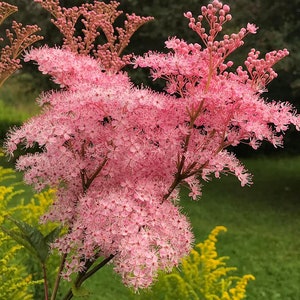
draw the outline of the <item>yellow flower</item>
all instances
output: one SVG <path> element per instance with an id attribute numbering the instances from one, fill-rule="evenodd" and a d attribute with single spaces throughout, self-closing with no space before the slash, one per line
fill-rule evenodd
<path id="1" fill-rule="evenodd" d="M 41 284 L 44 280 L 34 280 L 31 274 L 28 275 L 28 271 L 26 267 L 26 263 L 24 259 L 26 256 L 26 252 L 20 250 L 24 248 L 14 242 L 11 238 L 0 231 L 0 267 L 1 271 L 0 278 L 0 299 L 33 300 L 33 285 Z M 45 213 L 46 210 L 52 201 L 55 192 L 51 190 L 36 195 L 26 204 L 24 203 L 24 199 L 17 199 L 16 196 L 22 194 L 23 190 L 18 190 L 16 185 L 6 186 L 5 181 L 14 177 L 14 171 L 11 169 L 5 169 L 0 166 L 0 225 L 4 222 L 7 215 L 17 216 L 19 218 L 33 225 L 38 225 L 40 216 Z M 56 225 L 53 224 L 42 227 L 43 231 L 48 231 Z"/>

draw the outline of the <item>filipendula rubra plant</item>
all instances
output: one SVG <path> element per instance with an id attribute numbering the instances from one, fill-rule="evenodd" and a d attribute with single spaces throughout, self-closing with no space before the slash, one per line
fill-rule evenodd
<path id="1" fill-rule="evenodd" d="M 58 189 L 55 201 L 45 217 L 45 221 L 58 221 L 68 227 L 68 232 L 51 245 L 62 253 L 61 276 L 68 279 L 73 272 L 79 274 L 75 282 L 75 288 L 111 259 L 116 271 L 121 274 L 125 284 L 136 289 L 150 286 L 159 269 L 170 270 L 190 251 L 193 240 L 190 223 L 178 204 L 180 185 L 187 185 L 190 189 L 190 196 L 196 199 L 201 193 L 201 182 L 208 180 L 212 174 L 217 177 L 222 173 L 233 173 L 245 185 L 251 183 L 251 178 L 244 167 L 235 156 L 225 149 L 229 146 L 235 146 L 242 142 L 247 143 L 256 150 L 264 139 L 276 146 L 281 145 L 283 132 L 293 123 L 299 130 L 300 118 L 289 103 L 266 102 L 261 96 L 266 84 L 277 76 L 271 66 L 288 54 L 287 50 L 269 52 L 264 59 L 258 59 L 258 51 L 252 50 L 245 63 L 246 69 L 240 66 L 235 71 L 231 68 L 234 63 L 227 60 L 228 55 L 241 45 L 245 36 L 256 32 L 256 25 L 249 24 L 237 33 L 216 40 L 224 24 L 231 19 L 228 6 L 216 0 L 206 7 L 201 8 L 202 13 L 196 20 L 189 11 L 186 15 L 190 28 L 196 32 L 204 43 L 203 49 L 199 44 L 189 44 L 177 38 L 171 38 L 165 43 L 170 53 L 162 54 L 151 52 L 135 59 L 135 67 L 151 67 L 153 78 L 166 78 L 166 92 L 158 93 L 146 88 L 135 88 L 126 73 L 119 71 L 119 59 L 115 55 L 115 39 L 107 39 L 105 60 L 102 56 L 91 57 L 95 52 L 80 52 L 82 39 L 67 39 L 80 45 L 74 49 L 68 41 L 61 49 L 42 48 L 31 50 L 25 57 L 26 61 L 33 60 L 37 62 L 41 72 L 51 75 L 56 83 L 61 85 L 62 89 L 41 95 L 39 102 L 43 107 L 42 113 L 30 120 L 21 127 L 10 132 L 6 144 L 7 153 L 13 154 L 19 144 L 29 148 L 39 144 L 41 152 L 22 156 L 17 163 L 17 168 L 25 172 L 25 180 L 39 190 L 49 186 Z M 130 25 L 141 18 L 134 15 L 128 21 L 125 32 L 118 28 L 119 38 L 137 28 Z M 105 17 L 96 19 L 107 38 L 106 30 L 114 20 Z M 69 24 L 63 16 L 56 19 L 63 29 Z M 105 257 L 99 265 L 91 266 L 98 257 Z M 58 1 L 39 1 L 51 6 Z M 70 299 L 73 295 L 71 290 L 65 299 Z M 115 9 L 113 1 L 108 10 Z M 209 26 L 205 30 L 204 21 Z M 69 10 L 61 9 L 67 14 Z"/>

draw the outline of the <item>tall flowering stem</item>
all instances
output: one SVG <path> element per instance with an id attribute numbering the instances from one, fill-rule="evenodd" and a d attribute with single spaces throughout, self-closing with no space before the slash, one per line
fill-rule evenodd
<path id="1" fill-rule="evenodd" d="M 190 11 L 183 15 L 189 20 L 189 27 L 198 34 L 201 39 L 204 49 L 198 44 L 188 44 L 184 41 L 177 38 L 171 38 L 166 43 L 166 47 L 172 51 L 166 54 L 150 52 L 143 57 L 136 58 L 136 66 L 150 68 L 153 79 L 162 78 L 166 80 L 166 93 L 178 95 L 186 104 L 186 133 L 181 153 L 178 157 L 177 170 L 175 174 L 173 183 L 165 197 L 184 180 L 195 176 L 205 178 L 213 170 L 217 178 L 220 172 L 225 169 L 234 173 L 241 180 L 242 186 L 250 182 L 250 178 L 241 165 L 236 161 L 234 157 L 224 150 L 229 146 L 237 146 L 240 142 L 247 143 L 255 149 L 259 147 L 262 140 L 268 140 L 276 146 L 281 146 L 283 131 L 287 129 L 287 124 L 294 123 L 299 129 L 299 119 L 290 105 L 286 103 L 266 103 L 261 96 L 265 89 L 267 84 L 278 75 L 271 67 L 289 53 L 286 49 L 267 53 L 264 59 L 258 59 L 259 52 L 254 49 L 251 50 L 245 63 L 246 71 L 240 66 L 235 71 L 227 71 L 233 67 L 233 61 L 227 60 L 228 56 L 244 43 L 243 39 L 249 34 L 255 34 L 258 28 L 253 24 L 248 23 L 246 27 L 241 28 L 239 32 L 217 39 L 221 32 L 225 23 L 232 19 L 229 6 L 218 1 L 213 1 L 212 3 L 201 8 L 201 13 L 196 19 Z M 207 171 L 212 161 L 221 168 Z M 194 187 L 195 180 L 189 179 Z M 276 116 L 272 115 L 276 110 Z M 269 124 L 274 124 L 273 128 Z M 219 163 L 215 159 L 220 159 Z"/>
<path id="2" fill-rule="evenodd" d="M 13 31 L 6 29 L 6 36 L 8 40 L 9 44 L 1 48 L 0 59 L 0 88 L 6 80 L 17 70 L 21 68 L 20 60 L 19 57 L 23 51 L 36 42 L 43 39 L 41 36 L 34 34 L 41 29 L 36 25 L 26 25 L 24 28 L 21 23 L 17 23 L 16 21 L 13 21 L 11 27 Z M 0 2 L 0 24 L 9 16 L 17 11 L 18 9 L 17 7 L 4 2 Z M 1 38 L 0 41 L 2 42 L 4 38 Z"/>
<path id="3" fill-rule="evenodd" d="M 93 4 L 85 4 L 77 8 L 61 8 L 56 0 L 37 0 L 55 16 L 53 21 L 66 37 L 62 49 L 45 47 L 31 50 L 25 57 L 26 61 L 33 60 L 38 63 L 40 71 L 51 76 L 64 89 L 44 94 L 38 100 L 43 109 L 41 114 L 31 119 L 20 128 L 10 132 L 6 144 L 7 153 L 13 154 L 19 144 L 29 148 L 39 144 L 41 152 L 19 157 L 17 168 L 25 172 L 25 180 L 39 190 L 47 186 L 55 187 L 57 191 L 56 199 L 43 220 L 59 221 L 69 227 L 69 231 L 51 245 L 65 256 L 62 276 L 68 279 L 72 273 L 78 273 L 78 285 L 102 265 L 91 266 L 100 257 L 111 260 L 126 285 L 135 289 L 149 287 L 160 269 L 169 270 L 176 266 L 182 257 L 188 254 L 193 242 L 190 222 L 179 206 L 179 186 L 186 185 L 190 190 L 190 196 L 195 200 L 201 193 L 201 184 L 213 176 L 218 177 L 223 173 L 232 173 L 245 185 L 251 183 L 251 177 L 235 155 L 225 149 L 245 142 L 256 150 L 264 140 L 270 142 L 275 146 L 281 146 L 284 133 L 292 123 L 299 131 L 300 119 L 292 106 L 287 103 L 266 102 L 261 96 L 267 83 L 277 76 L 272 65 L 288 54 L 287 50 L 274 51 L 259 60 L 257 50 L 251 50 L 245 63 L 246 69 L 240 66 L 233 70 L 233 62 L 228 60 L 228 56 L 242 44 L 246 35 L 256 33 L 257 27 L 251 23 L 237 33 L 219 38 L 223 25 L 231 19 L 229 6 L 216 0 L 201 9 L 201 14 L 195 19 L 190 11 L 184 15 L 189 21 L 189 27 L 197 33 L 204 45 L 187 43 L 175 37 L 166 42 L 168 53 L 149 52 L 142 57 L 135 57 L 135 67 L 150 68 L 153 79 L 162 78 L 166 80 L 166 92 L 159 93 L 146 88 L 135 88 L 127 74 L 119 71 L 128 61 L 126 57 L 120 56 L 134 31 L 149 18 L 141 18 L 134 15 L 128 16 L 124 29 L 113 30 L 113 23 L 118 16 L 117 3 L 103 4 L 97 1 Z M 95 47 L 96 28 L 100 28 L 107 40 L 107 44 Z M 75 24 L 80 17 L 86 31 L 76 36 Z M 70 291 L 66 299 L 73 297 Z"/>

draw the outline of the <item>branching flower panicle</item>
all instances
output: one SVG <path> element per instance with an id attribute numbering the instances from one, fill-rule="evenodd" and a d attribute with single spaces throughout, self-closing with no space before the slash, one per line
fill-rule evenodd
<path id="1" fill-rule="evenodd" d="M 243 45 L 245 36 L 250 33 L 255 34 L 257 29 L 255 25 L 249 23 L 236 34 L 224 35 L 222 40 L 216 40 L 225 23 L 231 20 L 230 7 L 216 0 L 210 4 L 201 8 L 201 13 L 196 20 L 190 11 L 184 14 L 189 20 L 189 27 L 197 33 L 204 44 L 204 48 L 199 44 L 189 44 L 178 38 L 170 38 L 166 43 L 166 47 L 171 50 L 167 54 L 150 52 L 142 57 L 136 57 L 136 66 L 150 68 L 153 79 L 161 78 L 166 80 L 166 93 L 174 94 L 185 102 L 186 120 L 186 135 L 183 142 L 182 151 L 178 156 L 177 170 L 173 183 L 165 197 L 184 179 L 199 175 L 205 180 L 207 174 L 214 173 L 218 178 L 220 173 L 226 169 L 236 175 L 243 185 L 251 182 L 247 172 L 234 157 L 224 150 L 229 146 L 235 146 L 242 142 L 248 144 L 256 150 L 263 140 L 267 140 L 275 146 L 282 146 L 282 132 L 288 128 L 288 124 L 295 124 L 299 130 L 299 119 L 293 107 L 286 103 L 267 103 L 261 96 L 266 86 L 277 75 L 271 67 L 289 53 L 286 49 L 268 53 L 264 59 L 258 60 L 258 52 L 251 51 L 245 63 L 247 72 L 240 65 L 235 72 L 229 72 L 228 68 L 233 66 L 233 62 L 227 59 L 229 55 L 239 47 Z M 273 128 L 270 124 L 274 124 Z"/>
<path id="2" fill-rule="evenodd" d="M 281 50 L 277 51 L 272 51 L 266 54 L 264 59 L 258 59 L 260 52 L 255 50 L 256 49 L 251 49 L 245 62 L 245 65 L 250 76 L 248 80 L 251 85 L 253 89 L 255 89 L 261 93 L 265 88 L 273 79 L 277 77 L 277 73 L 273 70 L 272 66 L 285 57 L 289 54 L 288 50 L 286 49 Z"/>

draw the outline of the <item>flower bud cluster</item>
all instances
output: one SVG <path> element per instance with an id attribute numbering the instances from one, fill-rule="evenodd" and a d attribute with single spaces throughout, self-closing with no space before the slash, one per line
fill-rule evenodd
<path id="1" fill-rule="evenodd" d="M 277 73 L 273 70 L 272 66 L 289 54 L 287 49 L 276 51 L 272 51 L 266 54 L 264 59 L 259 59 L 260 52 L 255 50 L 256 49 L 251 49 L 245 62 L 245 65 L 250 75 L 250 81 L 254 89 L 256 89 L 259 91 L 264 89 L 273 79 L 277 77 Z"/>
<path id="2" fill-rule="evenodd" d="M 10 76 L 17 70 L 21 68 L 20 60 L 19 57 L 23 51 L 36 42 L 44 38 L 35 34 L 35 33 L 41 29 L 36 25 L 26 25 L 25 27 L 20 23 L 13 21 L 11 26 L 12 30 L 7 29 L 6 34 L 9 44 L 5 46 L 1 49 L 0 60 L 0 87 L 9 76 Z M 17 7 L 4 2 L 0 2 L 0 24 L 10 15 L 18 10 Z M 0 41 L 3 41 L 3 38 L 0 38 Z"/>
<path id="3" fill-rule="evenodd" d="M 54 16 L 53 22 L 60 31 L 64 37 L 64 43 L 63 47 L 75 53 L 79 53 L 83 55 L 93 55 L 104 69 L 112 73 L 116 73 L 129 63 L 133 54 L 126 55 L 122 55 L 122 53 L 129 43 L 131 37 L 138 28 L 147 22 L 153 19 L 152 17 L 141 17 L 134 14 L 126 14 L 126 19 L 124 23 L 124 28 L 118 27 L 114 28 L 114 21 L 123 13 L 117 9 L 120 3 L 113 1 L 107 4 L 101 1 L 96 1 L 92 4 L 87 3 L 83 4 L 79 7 L 75 6 L 70 8 L 61 7 L 58 0 L 34 0 L 39 3 Z M 101 45 L 95 43 L 101 31 L 104 35 L 107 42 Z M 82 35 L 76 35 L 78 21 L 83 24 Z"/>
<path id="4" fill-rule="evenodd" d="M 217 36 L 223 29 L 224 24 L 232 19 L 229 6 L 225 4 L 223 5 L 220 1 L 216 0 L 209 4 L 201 8 L 201 15 L 197 16 L 197 22 L 190 11 L 184 14 L 184 16 L 189 19 L 189 27 L 197 33 L 208 50 L 210 55 L 210 68 L 215 71 L 218 67 L 221 73 L 227 69 L 227 68 L 232 66 L 232 62 L 223 63 L 225 60 L 231 53 L 244 44 L 243 40 L 248 33 L 255 34 L 258 28 L 253 24 L 248 23 L 246 28 L 241 28 L 239 32 L 223 36 L 223 40 L 216 40 Z M 206 21 L 208 29 L 204 26 Z"/>
<path id="5" fill-rule="evenodd" d="M 215 39 L 219 32 L 221 32 L 223 28 L 223 24 L 232 19 L 232 17 L 229 13 L 230 9 L 228 5 L 223 5 L 219 0 L 214 0 L 212 3 L 201 7 L 201 15 L 198 16 L 197 21 L 193 16 L 191 12 L 184 13 L 184 16 L 189 19 L 189 27 L 193 30 L 198 33 L 204 43 L 208 47 L 212 47 Z M 208 32 L 203 23 L 204 20 L 208 22 L 209 28 Z"/>

